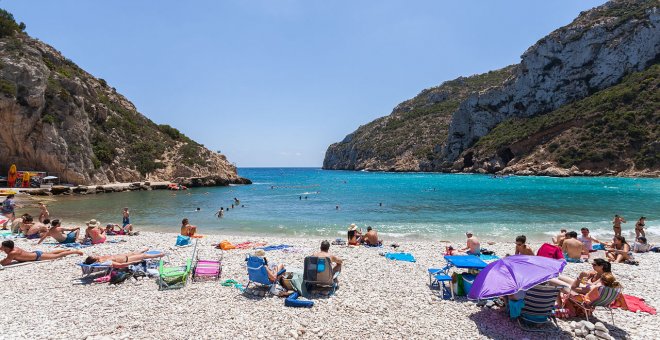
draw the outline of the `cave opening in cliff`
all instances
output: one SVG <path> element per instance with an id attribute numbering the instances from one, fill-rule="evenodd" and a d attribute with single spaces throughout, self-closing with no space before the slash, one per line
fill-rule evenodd
<path id="1" fill-rule="evenodd" d="M 515 156 L 515 155 L 511 150 L 510 148 L 506 148 L 504 149 L 499 151 L 498 154 L 498 155 L 504 164 L 505 165 L 507 165 Z"/>
<path id="2" fill-rule="evenodd" d="M 469 152 L 464 156 L 463 163 L 463 167 L 465 168 L 470 167 L 474 165 L 473 156 L 473 152 Z"/>

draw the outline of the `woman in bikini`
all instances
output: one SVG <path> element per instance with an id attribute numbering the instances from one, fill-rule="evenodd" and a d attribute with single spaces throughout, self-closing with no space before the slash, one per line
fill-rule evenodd
<path id="1" fill-rule="evenodd" d="M 599 258 L 592 261 L 592 266 L 593 270 L 581 272 L 575 280 L 565 275 L 561 275 L 555 279 L 551 279 L 549 283 L 556 286 L 563 286 L 562 291 L 567 294 L 571 292 L 579 294 L 587 294 L 593 287 L 601 285 L 600 279 L 604 273 L 611 273 L 611 263 L 603 259 Z"/>
<path id="2" fill-rule="evenodd" d="M 636 239 L 640 237 L 640 236 L 645 237 L 645 233 L 644 229 L 645 225 L 645 221 L 646 217 L 643 216 L 639 218 L 640 219 L 636 222 L 635 229 Z"/>
<path id="3" fill-rule="evenodd" d="M 610 262 L 621 263 L 625 261 L 630 259 L 630 247 L 623 236 L 617 235 L 613 238 L 613 242 L 607 252 L 606 256 Z"/>
<path id="4" fill-rule="evenodd" d="M 85 231 L 85 238 L 90 239 L 92 244 L 94 245 L 102 243 L 106 241 L 105 229 L 100 228 L 100 222 L 94 219 L 93 219 L 86 223 L 87 227 Z"/>
<path id="5" fill-rule="evenodd" d="M 88 256 L 83 263 L 87 264 L 102 263 L 107 263 L 115 267 L 125 267 L 129 265 L 141 262 L 148 259 L 159 258 L 164 256 L 164 253 L 154 254 L 146 254 L 148 247 L 138 252 L 134 252 L 114 255 L 98 256 Z"/>

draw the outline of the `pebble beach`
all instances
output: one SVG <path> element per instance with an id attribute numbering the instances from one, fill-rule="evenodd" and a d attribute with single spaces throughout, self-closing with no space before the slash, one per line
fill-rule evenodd
<path id="1" fill-rule="evenodd" d="M 210 259 L 224 256 L 221 282 L 188 283 L 183 289 L 159 291 L 155 279 L 131 279 L 119 285 L 103 283 L 79 284 L 81 271 L 77 264 L 85 257 L 73 256 L 53 261 L 32 263 L 0 270 L 0 299 L 2 339 L 111 339 L 146 338 L 170 339 L 193 338 L 282 339 L 313 339 L 380 338 L 395 339 L 493 339 L 576 338 L 570 323 L 581 319 L 558 319 L 558 326 L 543 334 L 524 332 L 503 311 L 480 306 L 462 296 L 453 301 L 442 299 L 440 292 L 429 288 L 427 268 L 445 265 L 441 255 L 446 244 L 438 240 L 397 240 L 400 246 L 396 251 L 411 252 L 416 259 L 415 263 L 387 260 L 378 252 L 393 251 L 387 238 L 383 248 L 332 246 L 330 251 L 344 259 L 339 288 L 332 297 L 315 299 L 312 309 L 285 307 L 282 297 L 246 295 L 234 287 L 224 287 L 219 283 L 230 278 L 246 285 L 248 281 L 244 258 L 255 251 L 248 249 L 223 251 L 211 246 L 225 239 L 235 244 L 247 241 L 263 241 L 270 245 L 287 244 L 297 247 L 295 252 L 269 251 L 267 257 L 270 263 L 284 263 L 287 269 L 303 269 L 303 259 L 318 249 L 321 238 L 250 237 L 222 235 L 209 235 L 199 241 L 199 258 Z M 641 265 L 613 264 L 612 271 L 624 287 L 624 293 L 643 298 L 655 308 L 660 305 L 660 294 L 657 289 L 659 253 L 635 254 Z M 110 238 L 121 242 L 97 245 L 82 249 L 85 254 L 108 255 L 147 248 L 164 250 L 173 264 L 183 264 L 193 251 L 192 247 L 175 248 L 176 233 L 143 232 L 138 236 L 115 236 Z M 657 316 L 614 309 L 614 325 L 607 310 L 598 308 L 592 322 L 602 321 L 614 338 L 646 339 L 659 337 L 660 320 Z M 18 239 L 15 245 L 27 250 L 53 250 L 55 245 L 39 245 L 33 240 Z M 590 263 L 567 264 L 563 274 L 573 277 L 591 268 Z M 514 252 L 514 243 L 498 243 L 486 246 L 500 256 Z M 531 243 L 535 250 L 541 244 Z"/>

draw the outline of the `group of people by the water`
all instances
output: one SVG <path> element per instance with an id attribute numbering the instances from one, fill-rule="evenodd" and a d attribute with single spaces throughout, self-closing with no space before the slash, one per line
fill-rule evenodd
<path id="1" fill-rule="evenodd" d="M 370 226 L 367 227 L 366 233 L 362 233 L 362 229 L 358 229 L 358 228 L 355 224 L 351 224 L 348 229 L 347 237 L 348 239 L 348 245 L 353 246 L 363 245 L 370 246 L 381 246 L 383 241 L 379 238 L 378 233 L 375 229 Z"/>
<path id="2" fill-rule="evenodd" d="M 130 222 L 130 212 L 126 206 L 122 211 L 122 224 L 108 223 L 105 228 L 101 227 L 101 223 L 94 218 L 85 223 L 84 234 L 81 226 L 64 227 L 60 219 L 52 219 L 45 203 L 39 201 L 39 216 L 37 221 L 30 213 L 25 213 L 14 219 L 16 204 L 13 200 L 14 195 L 9 195 L 3 203 L 7 208 L 8 213 L 3 215 L 12 217 L 1 227 L 8 230 L 18 238 L 25 238 L 29 240 L 38 240 L 36 244 L 41 244 L 49 238 L 59 245 L 68 245 L 79 243 L 93 245 L 104 243 L 107 239 L 107 235 L 135 235 L 139 234 Z M 66 250 L 68 251 L 57 250 L 50 252 L 35 251 L 30 252 L 15 246 L 14 241 L 6 240 L 3 244 L 2 250 L 8 255 L 0 264 L 5 265 L 13 262 L 48 260 L 74 254 L 83 254 L 78 251 Z"/>
<path id="3" fill-rule="evenodd" d="M 553 244 L 561 248 L 567 261 L 572 262 L 581 262 L 584 260 L 588 260 L 590 253 L 600 250 L 606 251 L 606 256 L 609 261 L 620 263 L 632 260 L 632 253 L 646 253 L 652 248 L 645 236 L 637 236 L 635 242 L 631 246 L 627 241 L 625 237 L 620 234 L 620 228 L 618 235 L 615 227 L 615 235 L 610 242 L 603 242 L 590 235 L 589 229 L 585 227 L 580 229 L 580 235 L 575 231 L 567 231 L 567 229 L 561 229 L 559 234 L 552 238 Z M 624 219 L 617 215 L 615 218 L 615 223 L 625 223 Z M 642 233 L 645 218 L 643 217 L 637 222 L 642 224 Z"/>
<path id="4" fill-rule="evenodd" d="M 225 209 L 224 207 L 220 207 L 220 209 L 213 215 L 220 219 L 224 217 L 225 213 L 229 211 L 229 210 L 239 206 L 243 208 L 244 207 L 245 207 L 238 198 L 234 197 L 233 199 L 233 203 Z"/>

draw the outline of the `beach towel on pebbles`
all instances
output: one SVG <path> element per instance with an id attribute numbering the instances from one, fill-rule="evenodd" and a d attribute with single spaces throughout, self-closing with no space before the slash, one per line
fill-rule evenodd
<path id="1" fill-rule="evenodd" d="M 255 249 L 261 249 L 265 251 L 283 250 L 284 249 L 293 247 L 291 245 L 281 244 L 279 245 L 274 245 L 263 247 L 259 247 Z"/>
<path id="2" fill-rule="evenodd" d="M 389 252 L 384 255 L 387 259 L 401 261 L 412 262 L 416 262 L 416 261 L 413 255 L 409 253 L 389 253 Z"/>

